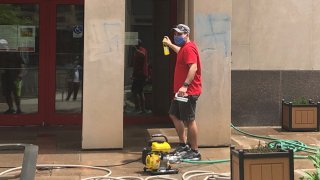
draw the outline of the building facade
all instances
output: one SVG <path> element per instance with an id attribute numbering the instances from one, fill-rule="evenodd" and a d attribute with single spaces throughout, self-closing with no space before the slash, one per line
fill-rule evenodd
<path id="1" fill-rule="evenodd" d="M 175 64 L 175 56 L 172 51 L 169 56 L 163 56 L 162 38 L 166 35 L 172 37 L 171 27 L 180 23 L 188 24 L 191 28 L 191 39 L 197 43 L 203 65 L 203 93 L 199 99 L 197 115 L 200 130 L 200 145 L 205 146 L 229 145 L 230 130 L 229 126 L 231 122 L 238 126 L 279 125 L 281 113 L 281 99 L 292 100 L 301 96 L 319 101 L 319 75 L 320 63 L 318 50 L 320 46 L 320 27 L 317 18 L 320 3 L 310 0 L 300 2 L 289 0 L 279 2 L 275 0 L 242 1 L 234 0 L 86 0 L 0 0 L 1 17 L 0 22 L 1 88 L 4 94 L 0 99 L 0 125 L 31 125 L 82 124 L 83 148 L 121 148 L 123 144 L 123 124 L 146 123 L 170 123 L 167 113 L 173 95 L 172 90 L 173 71 Z M 139 39 L 149 54 L 146 63 L 149 75 L 144 88 L 144 99 L 139 104 L 131 90 L 134 67 L 133 57 Z M 17 75 L 12 77 L 7 74 Z"/>

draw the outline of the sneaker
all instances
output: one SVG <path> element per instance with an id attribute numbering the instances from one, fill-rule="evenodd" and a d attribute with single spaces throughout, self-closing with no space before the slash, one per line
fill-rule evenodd
<path id="1" fill-rule="evenodd" d="M 20 110 L 22 109 L 17 109 L 16 114 L 21 114 L 24 113 Z"/>
<path id="2" fill-rule="evenodd" d="M 176 147 L 176 148 L 174 152 L 173 153 L 177 155 L 182 156 L 188 152 L 188 151 L 192 149 L 189 147 L 189 145 L 181 143 Z"/>
<path id="3" fill-rule="evenodd" d="M 188 152 L 181 157 L 182 159 L 195 160 L 201 160 L 201 155 L 199 151 L 197 151 L 190 149 Z"/>
<path id="4" fill-rule="evenodd" d="M 151 112 L 151 110 L 145 110 L 147 109 L 141 111 L 143 112 L 141 113 L 146 114 L 150 114 Z"/>
<path id="5" fill-rule="evenodd" d="M 3 113 L 6 114 L 14 114 L 15 112 L 16 111 L 12 109 L 8 109 L 8 110 Z"/>

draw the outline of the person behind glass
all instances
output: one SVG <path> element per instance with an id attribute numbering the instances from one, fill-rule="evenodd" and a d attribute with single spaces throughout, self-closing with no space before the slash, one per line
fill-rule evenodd
<path id="1" fill-rule="evenodd" d="M 148 68 L 147 61 L 148 55 L 147 50 L 143 47 L 142 46 L 142 42 L 139 38 L 137 45 L 133 47 L 135 51 L 133 57 L 133 70 L 132 77 L 131 77 L 133 82 L 132 83 L 131 91 L 134 97 L 135 109 L 136 112 L 146 113 L 147 111 L 145 107 L 145 97 L 143 91 L 144 86 L 146 85 L 146 81 L 148 77 Z"/>
<path id="2" fill-rule="evenodd" d="M 69 100 L 73 92 L 73 100 L 74 102 L 77 98 L 78 92 L 80 88 L 82 73 L 81 74 L 82 67 L 81 69 L 80 61 L 79 60 L 75 60 L 73 63 L 73 67 L 71 69 L 69 74 L 68 85 L 68 94 L 66 100 L 66 101 L 70 101 Z M 78 58 L 79 57 L 75 58 L 78 59 Z"/>
<path id="3" fill-rule="evenodd" d="M 179 24 L 174 29 L 174 45 L 171 41 L 168 36 L 164 37 L 163 43 L 171 48 L 175 52 L 177 53 L 177 57 L 174 74 L 174 93 L 178 96 L 189 98 L 187 102 L 178 101 L 177 99 L 173 99 L 170 106 L 169 115 L 174 124 L 177 133 L 179 137 L 180 142 L 175 151 L 177 154 L 181 155 L 183 159 L 201 160 L 201 155 L 198 149 L 198 144 L 197 140 L 198 134 L 198 130 L 195 118 L 196 102 L 200 95 L 202 91 L 201 68 L 201 62 L 196 44 L 190 40 L 190 29 L 187 25 Z M 185 130 L 186 125 L 188 132 L 188 137 L 186 137 Z"/>
<path id="4" fill-rule="evenodd" d="M 8 42 L 4 39 L 0 39 L 1 63 L 2 72 L 1 79 L 2 90 L 8 106 L 8 110 L 7 110 L 3 113 L 7 114 L 11 114 L 15 113 L 19 114 L 22 113 L 21 108 L 21 94 L 22 82 L 23 70 L 25 66 L 24 62 L 21 57 L 20 57 L 18 52 L 9 52 Z M 16 110 L 14 109 L 13 100 L 13 98 L 16 106 Z"/>

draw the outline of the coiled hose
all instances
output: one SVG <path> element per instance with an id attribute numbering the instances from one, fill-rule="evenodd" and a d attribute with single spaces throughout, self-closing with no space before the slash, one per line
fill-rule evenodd
<path id="1" fill-rule="evenodd" d="M 267 145 L 269 149 L 280 149 L 284 150 L 291 149 L 295 152 L 305 152 L 313 154 L 315 154 L 320 151 L 319 147 L 311 146 L 309 146 L 300 141 L 296 140 L 289 140 L 273 138 L 268 136 L 265 136 L 257 135 L 243 131 L 231 124 L 231 127 L 235 130 L 241 133 L 251 137 L 268 140 L 270 141 Z M 192 160 L 182 159 L 181 162 L 200 164 L 212 164 L 229 162 L 230 160 L 231 159 L 212 160 L 208 160 L 198 161 Z M 294 158 L 299 159 L 303 159 L 308 157 L 306 156 L 298 155 L 294 155 Z"/>
<path id="2" fill-rule="evenodd" d="M 275 149 L 275 148 L 284 150 L 291 149 L 295 152 L 299 152 L 302 151 L 315 154 L 316 153 L 320 150 L 319 147 L 311 146 L 309 146 L 300 141 L 296 140 L 287 140 L 274 138 L 267 136 L 262 136 L 253 134 L 243 131 L 231 124 L 231 127 L 237 131 L 243 134 L 260 139 L 263 139 L 271 141 L 267 144 L 269 149 Z"/>

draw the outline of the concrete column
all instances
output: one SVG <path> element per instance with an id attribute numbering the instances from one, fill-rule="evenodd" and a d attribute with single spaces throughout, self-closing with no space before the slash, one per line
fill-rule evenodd
<path id="1" fill-rule="evenodd" d="M 213 146 L 230 145 L 230 139 L 231 107 L 231 27 L 232 5 L 232 0 L 189 0 L 189 23 L 191 27 L 192 36 L 198 46 L 202 63 L 203 93 L 199 99 L 197 109 L 197 119 L 199 130 L 199 146 Z"/>
<path id="2" fill-rule="evenodd" d="M 125 25 L 125 0 L 110 0 L 106 1 L 96 0 L 86 0 L 85 5 L 84 62 L 83 107 L 83 118 L 82 149 L 109 148 L 123 148 L 123 96 L 124 66 L 124 47 Z"/>

